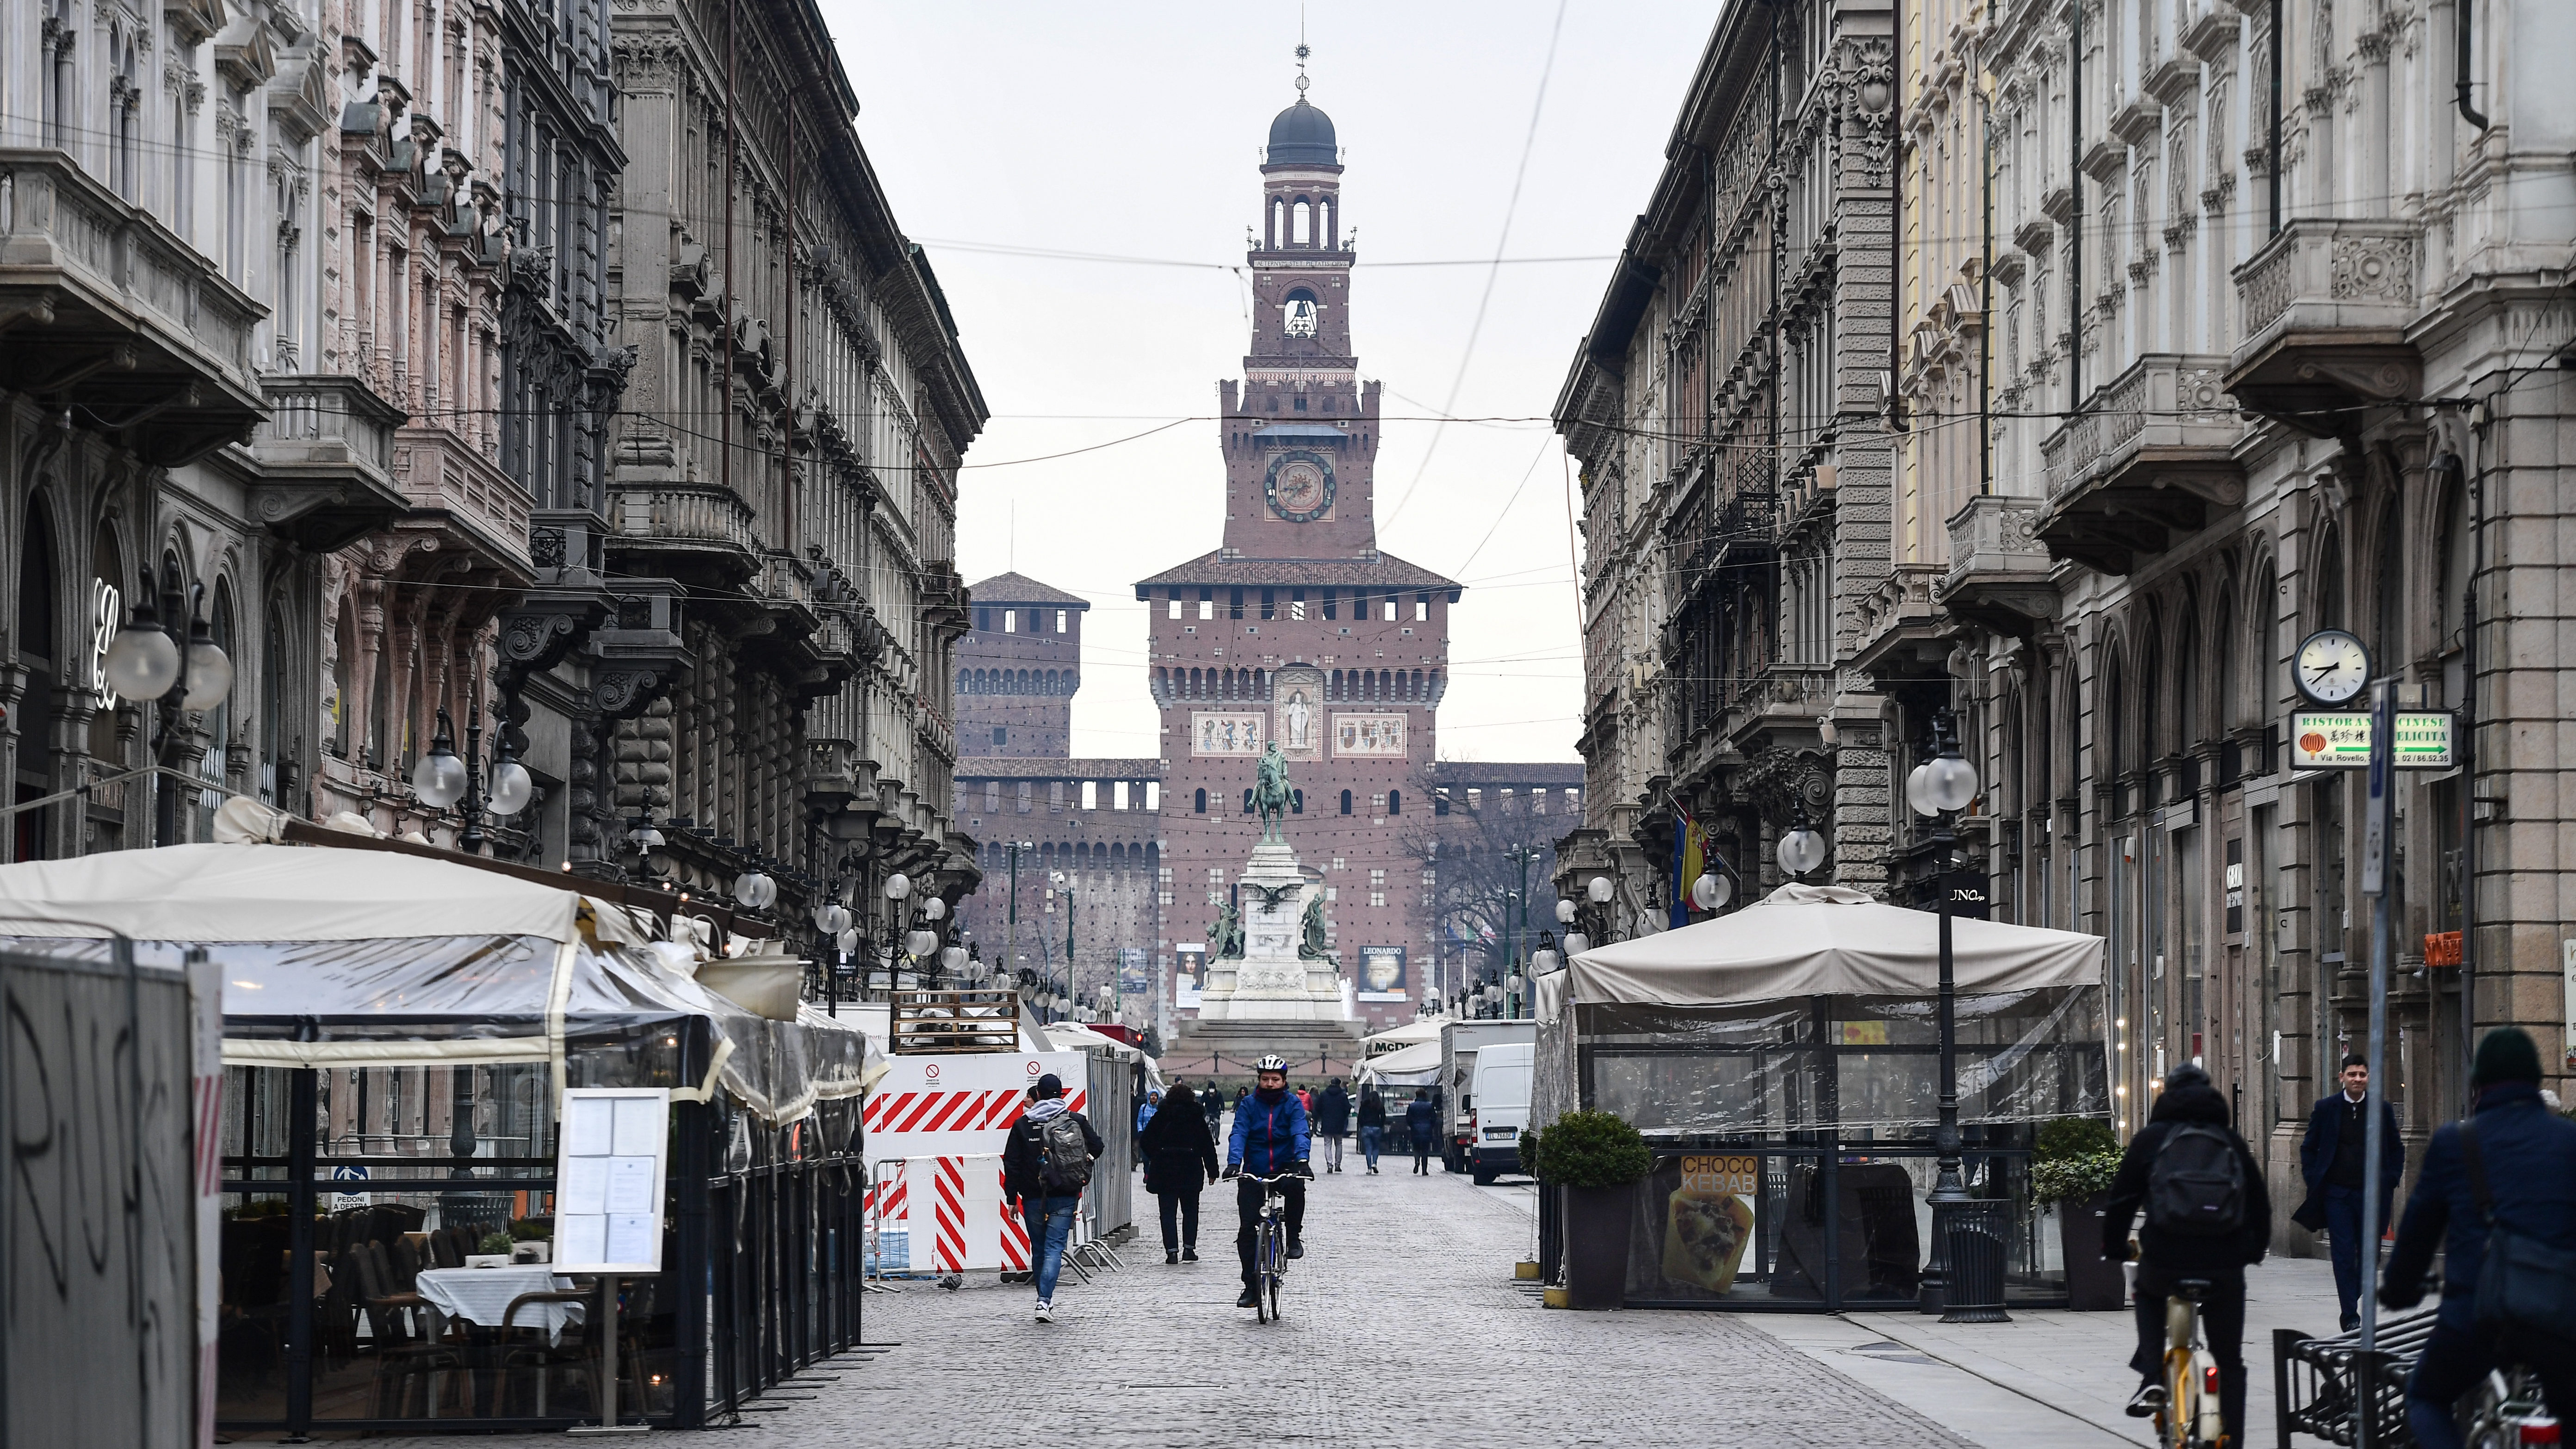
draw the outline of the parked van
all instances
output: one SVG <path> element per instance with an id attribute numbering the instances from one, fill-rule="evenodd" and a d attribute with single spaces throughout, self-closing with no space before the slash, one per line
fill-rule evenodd
<path id="1" fill-rule="evenodd" d="M 1474 1137 L 1468 1122 L 1474 1107 L 1472 1079 L 1479 1048 L 1506 1043 L 1534 1044 L 1537 1022 L 1530 1020 L 1466 1020 L 1444 1023 L 1441 1034 L 1442 1066 L 1434 1094 L 1440 1105 L 1442 1157 L 1445 1170 L 1456 1174 L 1469 1171 L 1467 1154 Z"/>
<path id="2" fill-rule="evenodd" d="M 1473 1107 L 1468 1120 L 1472 1140 L 1465 1155 L 1474 1183 L 1488 1186 L 1502 1172 L 1520 1173 L 1519 1137 L 1529 1123 L 1535 1047 L 1532 1043 L 1501 1043 L 1481 1047 L 1476 1054 L 1472 1089 Z"/>

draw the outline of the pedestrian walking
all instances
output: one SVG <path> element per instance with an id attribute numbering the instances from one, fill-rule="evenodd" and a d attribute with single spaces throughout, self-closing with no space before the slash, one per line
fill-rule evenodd
<path id="1" fill-rule="evenodd" d="M 1302 1109 L 1306 1111 L 1311 1121 L 1314 1109 L 1314 1103 L 1310 1087 L 1300 1085 L 1294 1090 Z"/>
<path id="2" fill-rule="evenodd" d="M 1061 1078 L 1048 1072 L 1031 1088 L 1032 1100 L 1010 1129 L 1002 1156 L 1005 1190 L 1018 1202 L 1030 1240 L 1037 1300 L 1035 1313 L 1038 1323 L 1053 1322 L 1052 1294 L 1057 1283 L 1075 1212 L 1105 1143 L 1087 1119 L 1064 1104 Z"/>
<path id="3" fill-rule="evenodd" d="M 2367 1059 L 2357 1053 L 2343 1057 L 2339 1090 L 2315 1102 L 2300 1152 L 2307 1194 L 2291 1220 L 2309 1229 L 2328 1233 L 2340 1310 L 2340 1329 L 2348 1333 L 2358 1327 L 2360 1295 L 2369 1287 L 2362 1228 L 2367 1132 L 2365 1109 L 2369 1079 Z M 2382 1141 L 2378 1223 L 2391 1223 L 2390 1205 L 2404 1166 L 2405 1154 L 2394 1109 L 2383 1096 L 2381 1103 Z"/>
<path id="4" fill-rule="evenodd" d="M 2520 1361 L 2539 1377 L 2550 1412 L 2562 1425 L 2576 1417 L 2576 1344 L 2564 1335 L 2576 1316 L 2576 1276 L 2567 1265 L 2576 1248 L 2576 1125 L 2548 1111 L 2540 1098 L 2541 1058 L 2532 1037 L 2517 1027 L 2493 1029 L 2480 1041 L 2473 1063 L 2474 1112 L 2466 1122 L 2443 1125 L 2430 1140 L 2379 1290 L 2381 1304 L 2400 1311 L 2419 1303 L 2435 1246 L 2444 1249 L 2440 1307 L 2406 1386 L 2408 1422 L 2421 1449 L 2456 1449 L 2461 1444 L 2451 1405 L 2503 1363 Z M 2489 1299 L 2510 1281 L 2512 1301 Z"/>
<path id="5" fill-rule="evenodd" d="M 1159 1109 L 1164 1099 L 1164 1093 L 1158 1089 L 1149 1088 L 1143 1101 L 1138 1104 L 1131 1141 L 1131 1148 L 1140 1167 L 1144 1162 L 1143 1135 L 1149 1122 Z"/>
<path id="6" fill-rule="evenodd" d="M 1417 1088 L 1413 1101 L 1407 1106 L 1405 1116 L 1414 1158 L 1414 1170 L 1417 1175 L 1429 1175 L 1428 1161 L 1435 1147 L 1439 1128 L 1438 1113 L 1427 1088 Z"/>
<path id="7" fill-rule="evenodd" d="M 2223 1442 L 2244 1445 L 2246 1384 L 2242 1345 L 2245 1311 L 2245 1268 L 2260 1262 L 2268 1247 L 2272 1212 L 2262 1173 L 2241 1137 L 2231 1128 L 2229 1107 L 2204 1069 L 2186 1063 L 2168 1075 L 2146 1126 L 2132 1138 L 2111 1186 L 2103 1221 L 2103 1253 L 2112 1262 L 2127 1262 L 2131 1221 L 2144 1206 L 2134 1293 L 2138 1345 L 2130 1363 L 2143 1382 L 2126 1407 L 2132 1417 L 2148 1417 L 2166 1407 L 2161 1372 L 2167 1332 L 2167 1300 L 2184 1280 L 2205 1281 L 2200 1312 L 2207 1345 L 2218 1369 Z"/>
<path id="8" fill-rule="evenodd" d="M 1375 1087 L 1363 1087 L 1358 1108 L 1359 1134 L 1368 1174 L 1376 1176 L 1379 1172 L 1378 1158 L 1383 1147 L 1387 1124 L 1387 1114 L 1383 1097 Z"/>
<path id="9" fill-rule="evenodd" d="M 1334 1077 L 1316 1101 L 1314 1112 L 1315 1131 L 1325 1142 L 1325 1171 L 1336 1174 L 1342 1170 L 1343 1143 L 1350 1129 L 1351 1101 L 1339 1077 Z"/>
<path id="10" fill-rule="evenodd" d="M 1211 1129 L 1188 1086 L 1179 1083 L 1164 1100 L 1164 1106 L 1142 1130 L 1139 1141 L 1144 1154 L 1146 1190 L 1157 1198 L 1167 1264 L 1198 1260 L 1195 1250 L 1202 1187 L 1215 1181 L 1220 1169 Z"/>
<path id="11" fill-rule="evenodd" d="M 1225 1100 L 1215 1079 L 1211 1076 L 1201 1091 L 1200 1098 L 1211 1135 L 1216 1135 L 1225 1113 Z"/>

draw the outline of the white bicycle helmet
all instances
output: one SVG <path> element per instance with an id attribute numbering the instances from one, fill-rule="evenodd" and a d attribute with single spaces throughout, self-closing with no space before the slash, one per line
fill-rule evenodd
<path id="1" fill-rule="evenodd" d="M 1289 1063 L 1283 1056 L 1273 1053 L 1262 1056 L 1256 1064 L 1256 1072 L 1279 1072 L 1284 1074 L 1288 1069 Z"/>

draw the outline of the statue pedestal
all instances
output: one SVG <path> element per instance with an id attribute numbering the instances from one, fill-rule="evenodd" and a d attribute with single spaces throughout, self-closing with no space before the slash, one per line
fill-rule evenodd
<path id="1" fill-rule="evenodd" d="M 1265 841 L 1254 849 L 1240 877 L 1237 895 L 1245 947 L 1241 958 L 1211 962 L 1198 1018 L 1205 1022 L 1341 1022 L 1351 1019 L 1343 1004 L 1338 970 L 1333 960 L 1300 958 L 1304 919 L 1311 900 L 1320 900 L 1322 888 L 1306 880 L 1293 849 L 1283 841 Z"/>

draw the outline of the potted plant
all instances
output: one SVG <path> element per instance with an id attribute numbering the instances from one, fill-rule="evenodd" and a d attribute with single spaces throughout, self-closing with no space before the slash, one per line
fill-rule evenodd
<path id="1" fill-rule="evenodd" d="M 2122 1265 L 2102 1255 L 2102 1224 L 2110 1188 L 2123 1156 L 2110 1124 L 2099 1118 L 2058 1118 L 2043 1125 L 2038 1134 L 2032 1179 L 2035 1199 L 2057 1215 L 2071 1309 L 2082 1311 L 2116 1311 L 2125 1306 L 2126 1288 Z"/>
<path id="2" fill-rule="evenodd" d="M 1634 1184 L 1651 1172 L 1654 1156 L 1635 1127 L 1613 1114 L 1581 1110 L 1556 1119 L 1546 1129 L 1539 1159 L 1544 1182 L 1563 1193 L 1563 1247 L 1569 1308 L 1610 1310 L 1623 1303 L 1634 1222 Z"/>

